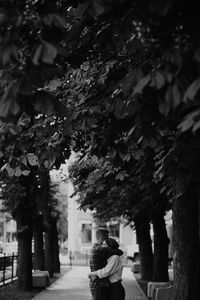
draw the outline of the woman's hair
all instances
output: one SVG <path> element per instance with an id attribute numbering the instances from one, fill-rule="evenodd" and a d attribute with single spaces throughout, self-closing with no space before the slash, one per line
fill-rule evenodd
<path id="1" fill-rule="evenodd" d="M 119 247 L 119 245 L 115 239 L 111 238 L 106 238 L 108 239 L 105 239 L 106 244 L 113 250 L 120 248 Z"/>

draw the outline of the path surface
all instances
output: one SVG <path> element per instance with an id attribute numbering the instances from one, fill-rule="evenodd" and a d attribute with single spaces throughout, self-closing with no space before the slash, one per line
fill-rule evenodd
<path id="1" fill-rule="evenodd" d="M 89 272 L 89 268 L 84 266 L 78 267 L 74 266 L 72 269 L 56 281 L 44 291 L 32 299 L 37 300 L 91 300 L 90 292 L 89 291 L 87 273 Z M 123 284 L 125 288 L 126 292 L 126 300 L 146 300 L 146 298 L 135 280 L 129 268 L 125 266 L 123 273 Z"/>

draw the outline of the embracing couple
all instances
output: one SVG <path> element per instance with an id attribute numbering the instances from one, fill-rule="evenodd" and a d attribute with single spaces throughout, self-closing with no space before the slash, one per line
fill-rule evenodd
<path id="1" fill-rule="evenodd" d="M 119 249 L 119 245 L 115 239 L 108 237 L 109 231 L 103 227 L 96 230 L 96 238 L 97 242 L 93 246 L 91 250 L 90 257 L 90 266 L 91 272 L 87 275 L 90 279 L 90 288 L 92 296 L 92 300 L 125 300 L 125 292 L 124 288 L 121 283 L 122 271 L 123 268 L 121 258 L 120 256 L 123 254 L 123 251 Z"/>

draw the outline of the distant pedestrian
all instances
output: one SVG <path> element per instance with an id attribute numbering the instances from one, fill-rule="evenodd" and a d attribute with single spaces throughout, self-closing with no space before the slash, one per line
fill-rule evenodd
<path id="1" fill-rule="evenodd" d="M 89 273 L 88 276 L 90 277 L 94 276 L 98 276 L 99 279 L 104 279 L 108 278 L 109 280 L 108 293 L 108 298 L 106 299 L 113 300 L 125 300 L 125 291 L 123 286 L 121 282 L 122 280 L 122 272 L 123 268 L 122 263 L 120 256 L 112 253 L 112 255 L 107 259 L 107 263 L 105 267 Z M 119 245 L 115 239 L 111 238 L 107 238 L 104 243 L 112 252 L 118 250 L 119 246 Z M 99 298 L 102 299 L 104 298 Z"/>
<path id="2" fill-rule="evenodd" d="M 96 231 L 96 237 L 97 241 L 93 246 L 90 253 L 90 268 L 92 272 L 101 269 L 105 267 L 107 263 L 107 260 L 112 254 L 121 255 L 123 254 L 123 251 L 119 249 L 112 250 L 108 247 L 106 247 L 102 245 L 105 239 L 107 239 L 109 233 L 107 229 L 102 227 L 99 227 Z M 109 287 L 110 283 L 108 278 L 100 278 L 96 276 L 91 276 L 90 279 L 90 288 L 92 296 L 92 300 L 110 300 L 109 289 Z"/>

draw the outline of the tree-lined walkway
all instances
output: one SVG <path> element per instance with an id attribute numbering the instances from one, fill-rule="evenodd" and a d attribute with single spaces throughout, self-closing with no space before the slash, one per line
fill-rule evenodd
<path id="1" fill-rule="evenodd" d="M 59 279 L 44 291 L 35 297 L 34 296 L 34 300 L 64 300 L 62 299 L 69 300 L 90 300 L 91 298 L 88 283 L 87 273 L 89 272 L 89 268 L 81 266 L 82 267 L 73 267 L 71 271 L 67 272 L 64 276 Z M 126 300 L 147 300 L 134 278 L 129 268 L 124 268 L 123 275 L 123 284 L 125 288 L 126 292 Z"/>

